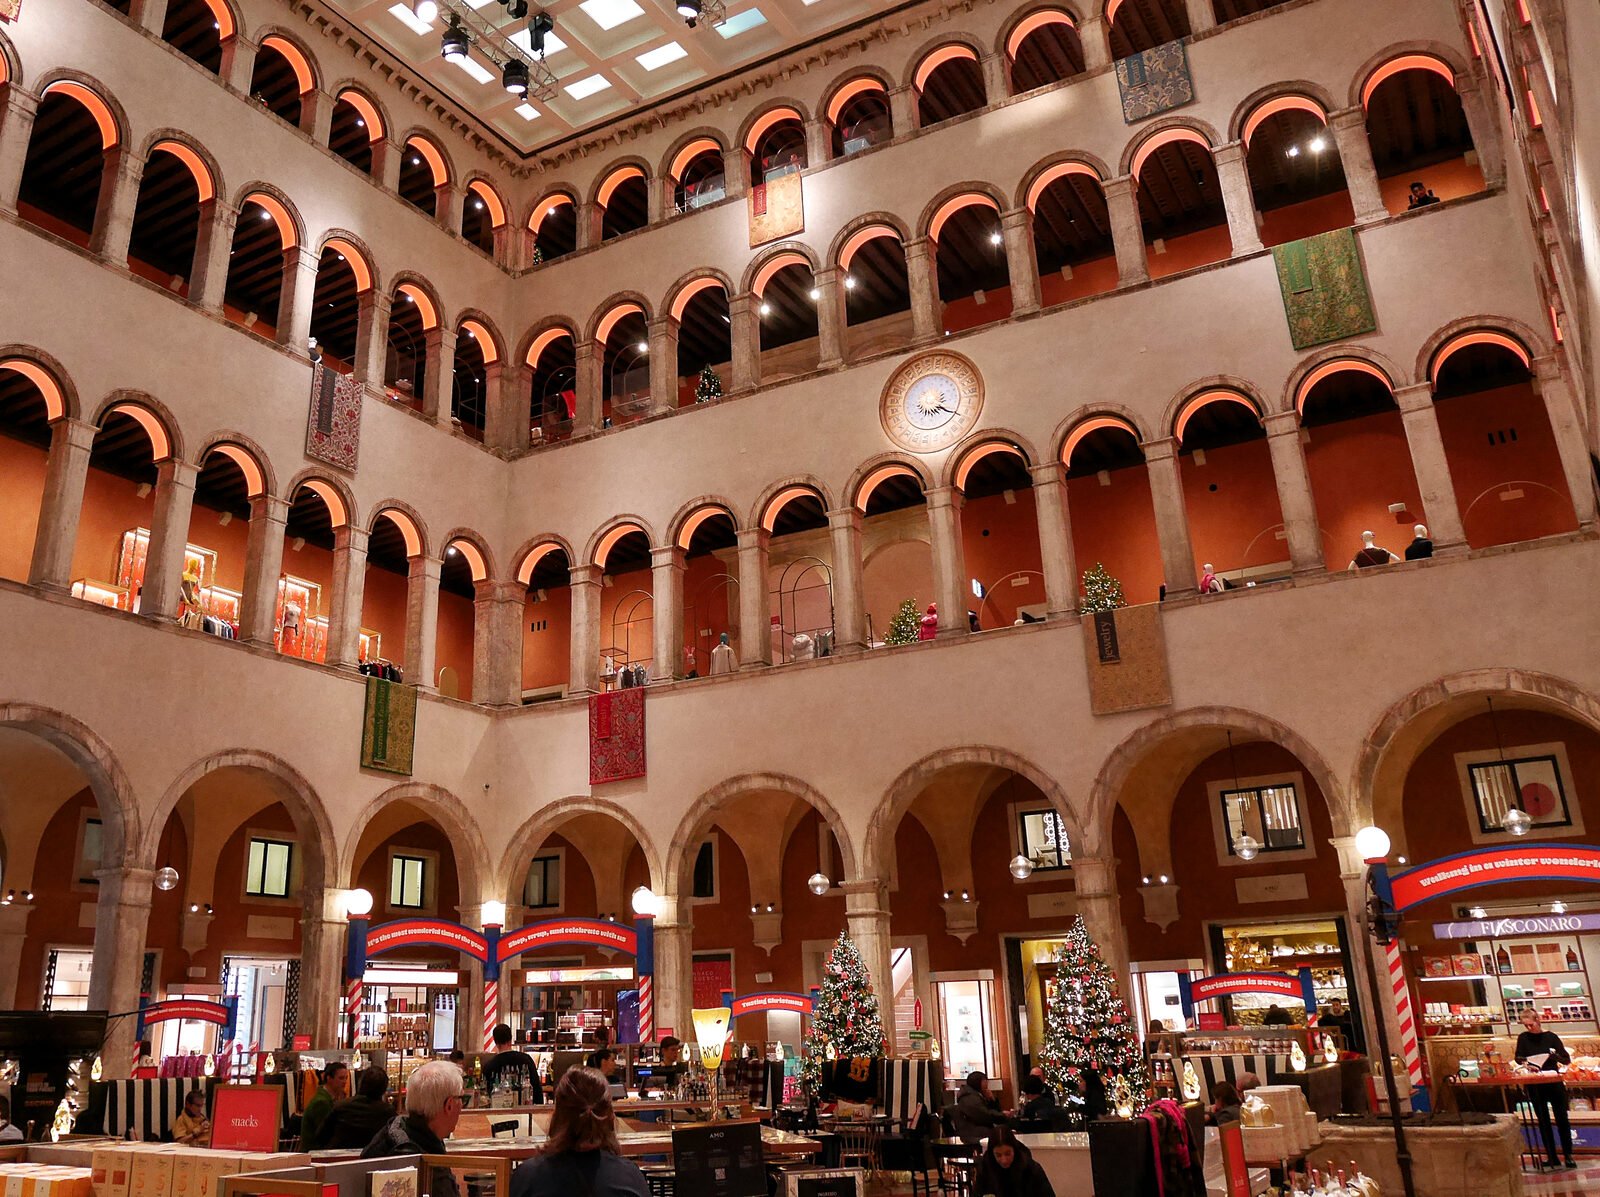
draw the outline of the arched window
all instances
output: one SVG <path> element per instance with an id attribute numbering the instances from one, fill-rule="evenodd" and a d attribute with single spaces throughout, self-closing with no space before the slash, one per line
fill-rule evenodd
<path id="1" fill-rule="evenodd" d="M 1185 0 L 1108 0 L 1106 11 L 1112 57 L 1119 59 L 1188 36 L 1190 31 Z"/>
<path id="2" fill-rule="evenodd" d="M 945 202 L 928 229 L 936 257 L 938 294 L 943 305 L 944 330 L 951 332 L 1000 320 L 1011 314 L 1010 279 L 998 204 L 988 196 L 968 193 Z"/>
<path id="3" fill-rule="evenodd" d="M 1200 133 L 1176 127 L 1154 137 L 1134 156 L 1133 169 L 1144 233 L 1149 247 L 1148 264 L 1151 277 L 1161 277 L 1203 264 L 1228 258 L 1232 251 L 1225 207 L 1213 154 Z"/>
<path id="4" fill-rule="evenodd" d="M 919 127 L 926 127 L 983 108 L 987 101 L 984 80 L 976 51 L 964 44 L 953 44 L 941 48 L 928 55 L 918 67 L 914 82 L 917 99 Z"/>
<path id="5" fill-rule="evenodd" d="M 558 194 L 545 198 L 534 210 L 529 226 L 533 241 L 531 256 L 535 264 L 551 261 L 576 251 L 577 245 L 577 207 L 572 197 L 564 194 Z"/>
<path id="6" fill-rule="evenodd" d="M 372 175 L 374 166 L 374 146 L 386 134 L 376 107 L 367 97 L 352 89 L 345 89 L 336 99 L 331 119 L 329 144 L 334 153 L 348 161 L 364 174 Z"/>
<path id="7" fill-rule="evenodd" d="M 1326 124 L 1326 115 L 1315 101 L 1301 96 L 1280 96 L 1261 104 L 1244 124 L 1243 137 L 1247 147 L 1246 164 L 1256 208 L 1262 216 L 1261 236 L 1265 246 L 1280 244 L 1353 224 L 1354 212 L 1335 141 Z"/>
<path id="8" fill-rule="evenodd" d="M 286 252 L 295 245 L 295 233 L 281 204 L 266 194 L 255 194 L 243 201 L 235 228 L 224 298 L 228 315 L 248 328 L 267 336 L 275 336 L 278 328 Z"/>
<path id="9" fill-rule="evenodd" d="M 674 406 L 691 406 L 702 392 L 726 391 L 731 381 L 732 342 L 728 295 L 725 288 L 714 279 L 704 279 L 683 289 L 674 305 L 674 317 L 678 322 L 676 375 L 678 388 Z M 704 374 L 708 369 L 715 378 L 714 386 Z"/>
<path id="10" fill-rule="evenodd" d="M 189 58 L 214 74 L 220 73 L 223 57 L 222 44 L 236 34 L 231 15 L 221 0 L 169 0 L 163 23 L 162 39 Z"/>
<path id="11" fill-rule="evenodd" d="M 1107 202 L 1100 178 L 1091 168 L 1071 161 L 1046 170 L 1030 188 L 1028 199 L 1042 303 L 1048 306 L 1111 290 L 1119 284 Z"/>
<path id="12" fill-rule="evenodd" d="M 841 281 L 845 289 L 845 306 L 848 358 L 853 359 L 886 349 L 907 347 L 912 336 L 909 279 L 904 247 L 898 231 L 886 225 L 873 225 L 858 231 L 847 241 L 840 254 Z"/>
<path id="13" fill-rule="evenodd" d="M 282 37 L 270 35 L 263 38 L 254 63 L 250 88 L 251 97 L 264 108 L 293 125 L 299 126 L 303 115 L 302 97 L 316 86 L 308 64 L 299 49 Z"/>
<path id="14" fill-rule="evenodd" d="M 43 95 L 31 130 L 18 199 L 18 213 L 27 221 L 85 247 L 94 228 L 101 197 L 102 177 L 106 153 L 118 144 L 119 133 L 106 101 L 79 83 L 52 84 Z"/>
<path id="15" fill-rule="evenodd" d="M 214 198 L 210 172 L 192 149 L 180 143 L 166 142 L 153 146 L 142 174 L 129 245 L 129 269 L 181 295 L 187 295 L 200 230 L 201 204 Z"/>
<path id="16" fill-rule="evenodd" d="M 1086 64 L 1079 34 L 1070 16 L 1063 11 L 1046 9 L 1032 13 L 1021 21 L 1008 37 L 1006 49 L 1010 68 L 1013 93 L 1019 94 L 1070 78 L 1083 72 Z"/>
<path id="17" fill-rule="evenodd" d="M 881 80 L 868 76 L 845 83 L 835 93 L 828 105 L 828 120 L 835 157 L 844 157 L 892 140 L 894 133 L 888 92 Z"/>
<path id="18" fill-rule="evenodd" d="M 1363 85 L 1362 100 L 1366 113 L 1366 128 L 1386 207 L 1393 213 L 1406 211 L 1413 203 L 1413 183 L 1422 183 L 1418 196 L 1426 201 L 1429 194 L 1441 201 L 1483 191 L 1486 185 L 1451 67 L 1431 55 L 1403 55 L 1377 68 Z"/>
<path id="19" fill-rule="evenodd" d="M 674 189 L 674 208 L 680 213 L 695 210 L 724 198 L 726 193 L 725 161 L 721 145 L 712 138 L 704 137 L 696 139 L 679 151 L 673 163 L 671 172 Z"/>
<path id="20" fill-rule="evenodd" d="M 565 439 L 572 435 L 576 408 L 575 340 L 570 330 L 557 327 L 535 339 L 529 351 L 527 362 L 531 372 L 530 420 L 535 439 L 547 442 Z"/>

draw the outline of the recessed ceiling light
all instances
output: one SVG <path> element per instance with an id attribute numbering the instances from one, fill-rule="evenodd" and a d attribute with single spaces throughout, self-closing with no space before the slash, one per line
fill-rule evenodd
<path id="1" fill-rule="evenodd" d="M 766 23 L 766 18 L 759 8 L 752 8 L 727 18 L 713 28 L 726 40 Z"/>
<path id="2" fill-rule="evenodd" d="M 1316 136 L 1309 143 L 1310 150 L 1315 153 L 1320 153 L 1326 149 L 1327 143 L 1325 138 L 1321 136 Z"/>
<path id="3" fill-rule="evenodd" d="M 544 56 L 548 57 L 567 49 L 567 45 L 555 32 L 549 32 L 544 35 Z M 535 56 L 537 52 L 533 49 L 531 35 L 529 29 L 525 27 L 514 34 L 508 39 L 531 56 Z"/>
<path id="4" fill-rule="evenodd" d="M 637 56 L 636 60 L 646 71 L 653 71 L 687 56 L 687 52 L 682 45 L 674 41 Z"/>
<path id="5" fill-rule="evenodd" d="M 527 121 L 531 121 L 538 118 L 541 114 L 531 104 L 523 103 L 516 106 L 514 112 L 523 119 Z"/>
<path id="6" fill-rule="evenodd" d="M 575 99 L 584 99 L 603 90 L 608 89 L 611 85 L 603 75 L 595 74 L 579 80 L 566 86 L 565 90 Z"/>
<path id="7" fill-rule="evenodd" d="M 581 0 L 579 7 L 604 30 L 608 30 L 644 14 L 644 10 L 633 0 Z"/>
<path id="8" fill-rule="evenodd" d="M 763 317 L 771 314 L 771 308 L 769 304 L 763 301 L 758 310 L 758 314 Z"/>
<path id="9" fill-rule="evenodd" d="M 1286 152 L 1288 157 L 1293 158 L 1299 156 L 1300 150 L 1297 145 L 1290 145 Z"/>
<path id="10" fill-rule="evenodd" d="M 434 28 L 430 21 L 421 17 L 408 3 L 395 3 L 388 10 L 390 14 L 418 35 L 425 35 L 432 32 Z"/>
<path id="11" fill-rule="evenodd" d="M 464 72 L 480 83 L 486 84 L 494 81 L 495 75 L 468 55 L 450 60 Z"/>

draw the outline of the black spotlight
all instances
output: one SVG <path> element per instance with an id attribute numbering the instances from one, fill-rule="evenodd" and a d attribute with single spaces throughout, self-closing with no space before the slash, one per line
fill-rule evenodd
<path id="1" fill-rule="evenodd" d="M 690 28 L 695 28 L 703 10 L 702 0 L 676 0 L 676 10 L 679 15 L 684 18 Z"/>
<path id="2" fill-rule="evenodd" d="M 544 9 L 535 13 L 529 24 L 530 45 L 534 53 L 543 56 L 545 52 L 545 36 L 554 30 L 554 20 Z"/>
<path id="3" fill-rule="evenodd" d="M 506 92 L 516 95 L 526 95 L 529 89 L 529 73 L 527 65 L 519 59 L 508 59 L 503 69 L 502 82 Z"/>
<path id="4" fill-rule="evenodd" d="M 468 36 L 457 15 L 452 14 L 449 25 L 441 37 L 442 56 L 448 61 L 457 61 L 466 58 L 469 42 Z"/>
<path id="5" fill-rule="evenodd" d="M 516 21 L 526 17 L 528 9 L 527 0 L 511 0 L 507 7 L 509 16 Z"/>

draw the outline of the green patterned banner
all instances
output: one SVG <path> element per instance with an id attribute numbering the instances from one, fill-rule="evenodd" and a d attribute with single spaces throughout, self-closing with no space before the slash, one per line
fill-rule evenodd
<path id="1" fill-rule="evenodd" d="M 417 690 L 413 687 L 369 676 L 366 680 L 366 689 L 360 762 L 362 767 L 406 776 L 412 773 L 417 710 Z"/>
<path id="2" fill-rule="evenodd" d="M 1272 248 L 1289 331 L 1295 349 L 1303 349 L 1376 330 L 1375 315 L 1353 230 L 1346 227 Z"/>

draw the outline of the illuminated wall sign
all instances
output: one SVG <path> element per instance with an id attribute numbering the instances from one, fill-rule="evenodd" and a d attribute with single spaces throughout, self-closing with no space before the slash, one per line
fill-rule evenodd
<path id="1" fill-rule="evenodd" d="M 1514 882 L 1600 882 L 1600 848 L 1579 844 L 1537 843 L 1488 848 L 1439 859 L 1395 874 L 1391 880 L 1395 910 L 1403 911 L 1431 899 L 1482 886 Z"/>
<path id="2" fill-rule="evenodd" d="M 1536 915 L 1434 923 L 1432 929 L 1435 938 L 1470 940 L 1528 935 L 1565 934 L 1600 930 L 1600 913 L 1592 914 Z"/>

